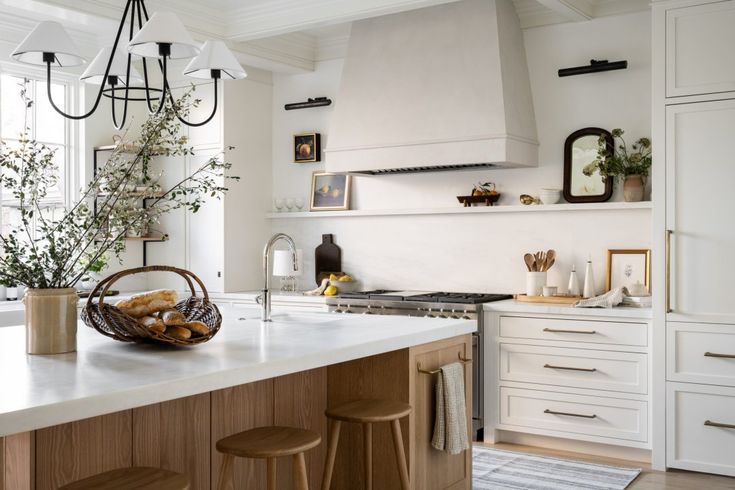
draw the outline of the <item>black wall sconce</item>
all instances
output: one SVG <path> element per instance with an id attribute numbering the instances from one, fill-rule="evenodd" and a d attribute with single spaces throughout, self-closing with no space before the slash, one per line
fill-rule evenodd
<path id="1" fill-rule="evenodd" d="M 599 60 L 591 59 L 589 65 L 560 69 L 558 71 L 558 76 L 561 77 L 571 76 L 599 72 L 626 69 L 628 65 L 627 60 L 611 62 L 607 60 Z"/>
<path id="2" fill-rule="evenodd" d="M 310 98 L 305 102 L 301 102 L 286 104 L 284 105 L 285 110 L 290 110 L 310 108 L 317 107 L 328 106 L 332 104 L 332 100 L 326 97 L 318 97 L 314 98 Z"/>

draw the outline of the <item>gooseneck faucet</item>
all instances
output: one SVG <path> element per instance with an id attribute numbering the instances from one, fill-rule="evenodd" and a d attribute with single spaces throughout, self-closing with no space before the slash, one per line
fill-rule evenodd
<path id="1" fill-rule="evenodd" d="M 260 298 L 262 306 L 262 322 L 271 322 L 271 304 L 270 281 L 269 258 L 272 247 L 280 240 L 284 240 L 288 245 L 293 257 L 294 271 L 298 271 L 300 266 L 297 260 L 297 254 L 295 242 L 291 237 L 283 233 L 277 233 L 271 237 L 264 247 L 263 258 L 264 287 Z"/>

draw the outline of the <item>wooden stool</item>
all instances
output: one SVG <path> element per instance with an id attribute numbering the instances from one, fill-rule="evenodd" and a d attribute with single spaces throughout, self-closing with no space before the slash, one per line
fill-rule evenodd
<path id="1" fill-rule="evenodd" d="M 325 413 L 328 418 L 332 419 L 329 434 L 327 455 L 322 486 L 322 490 L 329 490 L 335 461 L 340 432 L 341 422 L 361 423 L 363 427 L 364 457 L 364 466 L 366 489 L 372 490 L 372 423 L 390 422 L 400 477 L 403 490 L 409 490 L 409 479 L 400 424 L 400 419 L 410 414 L 412 410 L 411 406 L 405 403 L 386 400 L 358 400 L 327 409 Z"/>
<path id="2" fill-rule="evenodd" d="M 267 463 L 267 490 L 276 490 L 276 457 L 293 456 L 295 490 L 308 490 L 308 480 L 305 463 L 304 452 L 320 444 L 322 436 L 310 430 L 288 427 L 272 426 L 257 428 L 232 435 L 218 441 L 215 448 L 225 455 L 217 486 L 221 490 L 234 488 L 234 457 L 266 459 Z"/>
<path id="3" fill-rule="evenodd" d="M 58 490 L 188 490 L 191 482 L 187 476 L 167 470 L 148 467 L 133 467 L 113 470 L 99 474 L 63 486 Z"/>

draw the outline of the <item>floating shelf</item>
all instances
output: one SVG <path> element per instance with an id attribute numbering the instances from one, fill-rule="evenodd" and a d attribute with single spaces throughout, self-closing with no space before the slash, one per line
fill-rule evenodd
<path id="1" fill-rule="evenodd" d="M 616 202 L 571 204 L 567 203 L 550 205 L 520 205 L 464 207 L 415 209 L 385 209 L 340 211 L 292 212 L 270 213 L 266 215 L 268 219 L 311 219 L 341 217 L 401 216 L 424 215 L 439 215 L 511 213 L 566 212 L 581 211 L 645 210 L 653 208 L 650 200 L 641 202 Z"/>

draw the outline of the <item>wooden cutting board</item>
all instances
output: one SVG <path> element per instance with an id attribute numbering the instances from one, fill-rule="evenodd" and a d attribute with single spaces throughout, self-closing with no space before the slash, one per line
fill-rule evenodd
<path id="1" fill-rule="evenodd" d="M 518 294 L 514 296 L 515 301 L 530 303 L 542 303 L 562 305 L 571 305 L 582 299 L 581 297 L 577 296 L 528 296 L 524 294 Z"/>
<path id="2" fill-rule="evenodd" d="M 323 278 L 328 277 L 330 273 L 337 273 L 342 272 L 341 259 L 341 249 L 334 242 L 332 234 L 324 234 L 322 237 L 322 242 L 315 250 L 315 276 L 316 284 L 320 285 Z"/>

